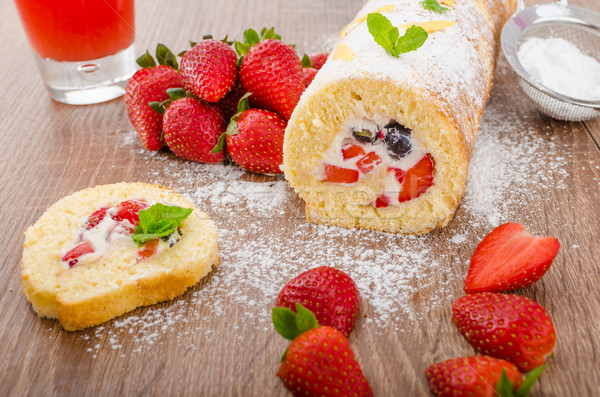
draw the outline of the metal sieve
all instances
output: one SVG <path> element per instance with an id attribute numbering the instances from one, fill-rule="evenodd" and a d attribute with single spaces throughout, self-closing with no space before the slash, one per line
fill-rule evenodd
<path id="1" fill-rule="evenodd" d="M 524 68 L 520 62 L 517 53 L 520 46 L 523 42 L 532 37 L 545 38 L 562 38 L 571 42 L 583 53 L 594 58 L 600 62 L 600 14 L 587 9 L 570 5 L 564 0 L 557 3 L 539 5 L 524 8 L 523 1 L 519 0 L 516 13 L 508 20 L 503 28 L 501 38 L 501 44 L 503 52 L 515 73 L 518 84 L 538 110 L 556 119 L 571 121 L 580 121 L 594 118 L 600 116 L 600 100 L 587 100 L 569 97 L 546 87 L 532 77 Z"/>

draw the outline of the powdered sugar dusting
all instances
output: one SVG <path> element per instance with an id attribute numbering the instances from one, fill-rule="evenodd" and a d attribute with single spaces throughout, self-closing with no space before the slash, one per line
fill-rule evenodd
<path id="1" fill-rule="evenodd" d="M 216 324 L 226 320 L 233 329 L 242 329 L 250 319 L 257 329 L 270 330 L 270 311 L 282 286 L 302 271 L 322 265 L 333 266 L 346 272 L 355 280 L 361 295 L 362 326 L 378 330 L 390 328 L 402 333 L 407 325 L 422 318 L 424 313 L 441 308 L 445 303 L 452 301 L 468 265 L 468 257 L 456 255 L 458 247 L 475 247 L 481 237 L 470 234 L 475 225 L 487 230 L 502 222 L 510 220 L 521 204 L 522 196 L 538 201 L 548 187 L 565 188 L 567 158 L 562 155 L 562 141 L 529 129 L 530 121 L 500 117 L 500 107 L 492 100 L 486 111 L 471 163 L 466 191 L 458 216 L 446 229 L 423 236 L 404 236 L 368 231 L 315 225 L 305 222 L 301 203 L 282 177 L 254 177 L 233 166 L 199 164 L 180 160 L 166 152 L 150 153 L 143 150 L 139 142 L 131 143 L 132 150 L 154 170 L 150 182 L 169 186 L 183 193 L 211 216 L 218 224 L 222 264 L 203 285 L 175 300 L 136 311 L 83 335 L 91 354 L 96 355 L 101 347 L 99 339 L 108 340 L 112 348 L 119 349 L 126 338 L 135 342 L 132 353 L 150 348 L 161 341 L 162 336 L 176 329 L 178 343 L 194 349 L 192 335 L 202 334 L 205 340 L 218 339 Z M 432 275 L 444 271 L 444 282 Z M 515 189 L 522 193 L 513 199 Z M 210 307 L 210 317 L 204 310 Z"/>

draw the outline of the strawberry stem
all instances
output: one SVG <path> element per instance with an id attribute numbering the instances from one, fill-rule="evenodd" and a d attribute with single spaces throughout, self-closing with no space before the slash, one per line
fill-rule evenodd
<path id="1" fill-rule="evenodd" d="M 293 340 L 301 334 L 318 326 L 316 318 L 312 312 L 299 303 L 296 303 L 296 309 L 297 313 L 290 309 L 285 307 L 276 307 L 272 309 L 272 319 L 275 329 L 280 335 L 289 340 Z"/>
<path id="2" fill-rule="evenodd" d="M 164 65 L 169 66 L 178 71 L 178 63 L 175 56 L 164 44 L 158 43 L 156 50 L 156 57 L 160 65 Z"/>
<path id="3" fill-rule="evenodd" d="M 304 54 L 304 55 L 301 61 L 302 62 L 302 66 L 303 68 L 312 67 L 312 62 L 310 58 L 307 54 Z"/>
<path id="4" fill-rule="evenodd" d="M 140 67 L 145 68 L 151 68 L 156 66 L 156 63 L 152 56 L 150 55 L 148 51 L 146 51 L 146 53 L 142 55 L 138 58 L 137 57 L 136 62 Z"/>

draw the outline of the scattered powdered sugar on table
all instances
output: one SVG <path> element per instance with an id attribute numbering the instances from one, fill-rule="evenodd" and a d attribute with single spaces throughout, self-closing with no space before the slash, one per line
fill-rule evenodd
<path id="1" fill-rule="evenodd" d="M 166 152 L 148 153 L 132 138 L 123 139 L 153 172 L 149 182 L 169 186 L 183 193 L 214 219 L 218 225 L 222 264 L 205 283 L 173 301 L 141 309 L 81 335 L 95 357 L 104 345 L 98 340 L 106 341 L 114 349 L 121 349 L 125 339 L 135 342 L 132 353 L 150 348 L 161 341 L 162 336 L 174 332 L 179 343 L 193 349 L 192 336 L 202 334 L 205 340 L 219 337 L 216 325 L 225 320 L 231 329 L 243 329 L 250 325 L 261 330 L 271 330 L 271 309 L 282 286 L 302 271 L 322 265 L 333 266 L 346 272 L 355 280 L 361 295 L 362 326 L 378 330 L 389 328 L 401 333 L 432 310 L 440 310 L 452 301 L 468 265 L 468 258 L 456 251 L 475 247 L 481 236 L 470 235 L 473 225 L 488 229 L 511 219 L 521 204 L 522 196 L 532 200 L 540 199 L 548 187 L 565 188 L 567 158 L 562 155 L 562 138 L 527 129 L 531 122 L 518 119 L 506 120 L 492 100 L 486 111 L 470 166 L 466 191 L 459 211 L 461 215 L 446 228 L 423 236 L 402 236 L 376 232 L 315 225 L 305 222 L 301 203 L 282 177 L 258 177 L 248 174 L 233 166 L 200 164 L 181 160 Z M 444 270 L 444 281 L 434 275 Z"/>

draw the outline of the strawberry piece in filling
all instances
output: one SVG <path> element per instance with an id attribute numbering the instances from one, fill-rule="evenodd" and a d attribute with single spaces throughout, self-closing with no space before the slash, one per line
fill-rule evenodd
<path id="1" fill-rule="evenodd" d="M 344 160 L 360 156 L 364 156 L 365 155 L 365 151 L 360 145 L 348 144 L 342 148 L 342 155 Z"/>
<path id="2" fill-rule="evenodd" d="M 78 244 L 73 248 L 66 253 L 60 260 L 66 263 L 71 267 L 77 264 L 79 257 L 86 254 L 95 252 L 90 243 L 85 241 Z"/>
<path id="3" fill-rule="evenodd" d="M 376 166 L 380 164 L 382 161 L 381 157 L 374 152 L 370 152 L 357 161 L 356 165 L 361 173 L 366 174 L 373 170 Z"/>
<path id="4" fill-rule="evenodd" d="M 139 262 L 150 257 L 156 253 L 158 248 L 159 239 L 158 238 L 147 241 L 138 251 L 138 252 L 137 256 Z"/>
<path id="5" fill-rule="evenodd" d="M 402 180 L 398 179 L 398 181 L 402 184 L 402 189 L 399 194 L 398 198 L 399 202 L 407 201 L 418 197 L 433 185 L 433 173 L 434 167 L 433 160 L 430 154 L 426 154 L 415 166 L 405 172 Z M 396 172 L 396 176 L 398 177 L 399 173 Z"/>
<path id="6" fill-rule="evenodd" d="M 359 178 L 359 173 L 357 170 L 335 166 L 336 165 L 326 164 L 325 163 L 323 175 L 323 179 L 325 182 L 336 183 L 340 183 L 349 184 L 357 182 Z"/>
<path id="7" fill-rule="evenodd" d="M 110 207 L 102 207 L 91 214 L 88 219 L 84 225 L 84 229 L 86 230 L 90 230 L 95 227 L 103 220 L 106 215 L 109 208 Z"/>

